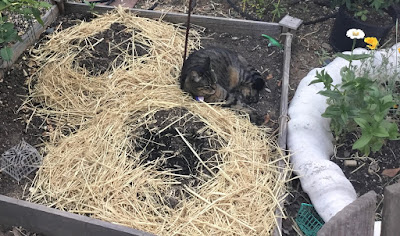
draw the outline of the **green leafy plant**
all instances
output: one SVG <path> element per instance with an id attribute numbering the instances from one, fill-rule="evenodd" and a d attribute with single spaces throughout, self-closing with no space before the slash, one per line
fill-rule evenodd
<path id="1" fill-rule="evenodd" d="M 51 6 L 49 3 L 35 0 L 0 0 L 0 55 L 2 59 L 6 61 L 10 61 L 13 55 L 12 49 L 9 44 L 16 41 L 20 41 L 21 39 L 16 29 L 14 24 L 9 21 L 7 14 L 11 13 L 16 14 L 21 14 L 27 19 L 31 20 L 32 18 L 36 19 L 39 23 L 43 25 L 43 22 L 40 16 L 40 8 L 48 8 Z"/>
<path id="2" fill-rule="evenodd" d="M 242 0 L 243 11 L 246 7 L 249 7 L 255 9 L 255 11 L 258 17 L 261 18 L 269 11 L 272 15 L 272 20 L 273 22 L 276 18 L 280 18 L 282 14 L 286 13 L 286 8 L 284 8 L 281 2 L 281 0 Z"/>
<path id="3" fill-rule="evenodd" d="M 332 3 L 333 6 L 345 6 L 348 11 L 354 13 L 354 16 L 364 21 L 368 19 L 368 15 L 372 13 L 372 11 L 382 14 L 384 10 L 386 10 L 391 6 L 396 3 L 400 3 L 400 0 L 333 0 Z"/>
<path id="4" fill-rule="evenodd" d="M 309 84 L 323 83 L 325 89 L 318 93 L 327 97 L 328 106 L 322 116 L 331 119 L 331 128 L 335 135 L 339 137 L 350 132 L 360 132 L 360 138 L 354 143 L 352 148 L 358 150 L 367 155 L 371 152 L 379 151 L 382 147 L 386 140 L 397 140 L 400 136 L 397 123 L 390 119 L 390 111 L 396 104 L 393 93 L 397 92 L 393 88 L 389 86 L 388 81 L 397 80 L 399 75 L 397 72 L 389 71 L 393 74 L 378 74 L 379 69 L 387 69 L 388 64 L 383 62 L 380 66 L 381 68 L 371 68 L 370 63 L 372 59 L 370 54 L 342 54 L 340 53 L 336 55 L 349 61 L 349 65 L 342 68 L 341 72 L 342 82 L 339 84 L 333 84 L 333 78 L 324 70 L 317 72 L 316 79 Z M 363 67 L 358 68 L 351 63 L 355 60 L 363 60 L 365 68 Z M 379 76 L 384 77 L 386 81 L 382 81 Z"/>
<path id="5" fill-rule="evenodd" d="M 327 65 L 329 61 L 333 58 L 332 54 L 328 52 L 328 51 L 323 48 L 322 47 L 321 51 L 317 51 L 313 52 L 318 56 L 318 60 L 321 66 L 322 64 L 323 66 Z"/>
<path id="6" fill-rule="evenodd" d="M 89 10 L 91 13 L 95 13 L 94 9 L 97 4 L 97 2 L 93 2 L 85 1 L 83 2 L 89 6 Z"/>

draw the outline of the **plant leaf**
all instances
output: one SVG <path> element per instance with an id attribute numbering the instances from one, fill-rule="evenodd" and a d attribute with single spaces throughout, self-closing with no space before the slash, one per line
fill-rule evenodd
<path id="1" fill-rule="evenodd" d="M 353 144 L 352 149 L 361 149 L 367 145 L 371 140 L 373 136 L 371 134 L 367 133 L 368 134 L 362 134 L 362 136 Z"/>
<path id="2" fill-rule="evenodd" d="M 354 118 L 354 120 L 362 129 L 366 129 L 369 125 L 368 121 L 362 118 Z"/>
<path id="3" fill-rule="evenodd" d="M 339 99 L 341 97 L 341 93 L 338 91 L 327 90 L 323 91 L 320 91 L 317 93 L 327 97 L 334 99 Z"/>
<path id="4" fill-rule="evenodd" d="M 3 57 L 3 60 L 7 61 L 11 61 L 13 54 L 12 49 L 9 47 L 7 46 L 0 49 L 0 55 L 2 59 Z"/>
<path id="5" fill-rule="evenodd" d="M 33 15 L 38 22 L 39 22 L 43 27 L 44 23 L 40 16 L 41 15 L 40 11 L 36 8 L 31 8 L 32 12 Z"/>
<path id="6" fill-rule="evenodd" d="M 387 130 L 383 127 L 382 126 L 381 124 L 380 126 L 379 126 L 375 129 L 372 131 L 372 135 L 377 137 L 386 138 L 384 137 L 389 137 L 389 134 Z"/>
<path id="7" fill-rule="evenodd" d="M 376 140 L 375 141 L 372 145 L 370 145 L 373 152 L 375 152 L 379 151 L 382 147 L 384 143 L 384 139 L 380 138 Z"/>
<path id="8" fill-rule="evenodd" d="M 348 55 L 350 54 L 337 53 L 336 56 L 340 57 L 348 61 L 354 60 L 358 60 L 365 59 L 372 57 L 372 55 L 368 54 L 358 54 Z"/>
<path id="9" fill-rule="evenodd" d="M 39 3 L 39 7 L 42 7 L 47 9 L 51 7 L 52 5 L 47 2 L 43 1 L 40 1 Z"/>

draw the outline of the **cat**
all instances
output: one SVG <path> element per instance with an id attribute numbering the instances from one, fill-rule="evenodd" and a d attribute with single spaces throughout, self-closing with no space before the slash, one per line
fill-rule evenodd
<path id="1" fill-rule="evenodd" d="M 244 57 L 237 53 L 224 48 L 213 47 L 201 49 L 191 53 L 183 65 L 180 77 L 180 83 L 181 89 L 196 98 L 202 97 L 206 103 L 225 102 L 225 106 L 245 107 L 245 104 L 256 103 L 259 99 L 259 93 L 265 86 L 265 82 L 260 73 L 246 61 Z"/>

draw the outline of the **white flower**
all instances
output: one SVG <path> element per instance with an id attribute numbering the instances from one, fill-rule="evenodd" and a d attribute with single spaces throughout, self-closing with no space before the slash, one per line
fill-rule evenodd
<path id="1" fill-rule="evenodd" d="M 349 29 L 346 34 L 346 36 L 352 39 L 363 39 L 365 35 L 365 33 L 360 29 Z"/>

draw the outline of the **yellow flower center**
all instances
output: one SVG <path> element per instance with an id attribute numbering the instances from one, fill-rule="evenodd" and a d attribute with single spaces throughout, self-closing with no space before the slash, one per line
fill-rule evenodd
<path id="1" fill-rule="evenodd" d="M 358 36 L 359 34 L 359 32 L 357 31 L 353 31 L 353 36 Z"/>

